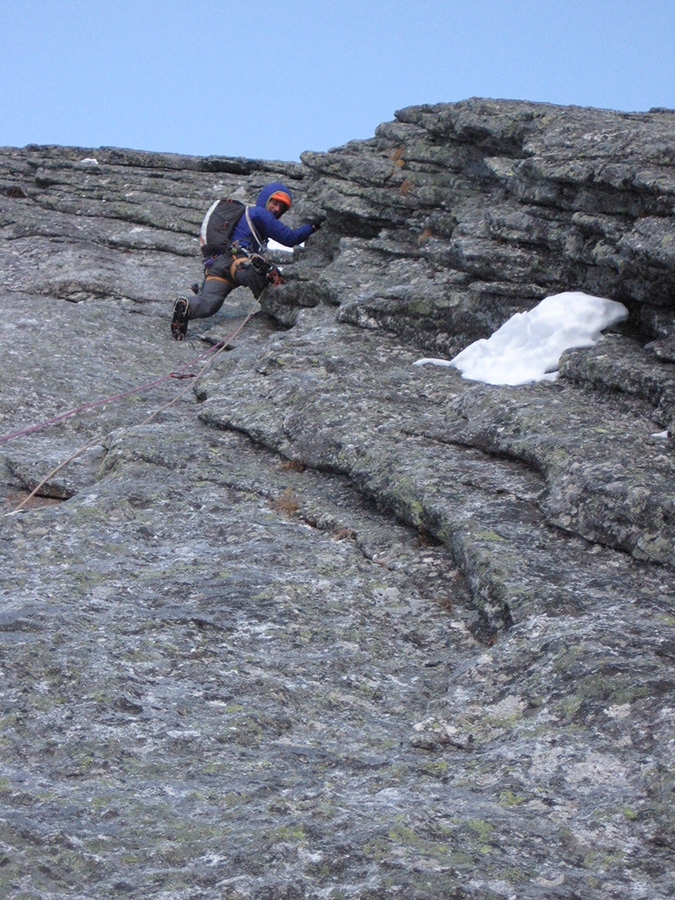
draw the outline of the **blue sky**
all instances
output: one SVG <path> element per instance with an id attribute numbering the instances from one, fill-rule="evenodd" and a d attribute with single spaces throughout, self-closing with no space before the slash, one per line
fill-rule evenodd
<path id="1" fill-rule="evenodd" d="M 86 147 L 111 146 L 182 153 L 293 160 L 304 150 L 326 150 L 356 138 L 370 138 L 379 123 L 393 119 L 395 110 L 409 105 L 457 101 L 474 96 L 533 100 L 634 111 L 656 106 L 675 107 L 675 0 L 337 0 L 256 0 L 250 3 L 209 0 L 5 0 L 0 11 L 0 146 L 53 143 Z"/>

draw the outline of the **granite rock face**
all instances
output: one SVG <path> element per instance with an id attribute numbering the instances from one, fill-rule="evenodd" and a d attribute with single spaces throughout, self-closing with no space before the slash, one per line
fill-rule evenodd
<path id="1" fill-rule="evenodd" d="M 96 149 L 33 146 L 0 149 L 0 272 L 3 390 L 0 399 L 0 501 L 7 514 L 44 478 L 46 482 L 22 512 L 1 517 L 0 887 L 7 898 L 328 898 L 665 900 L 675 895 L 675 486 L 672 432 L 675 415 L 675 112 L 629 113 L 505 101 L 471 100 L 402 110 L 370 139 L 290 163 Z M 260 300 L 237 290 L 213 319 L 190 322 L 189 342 L 173 343 L 168 330 L 171 300 L 201 278 L 196 235 L 204 210 L 221 194 L 249 200 L 270 180 L 285 180 L 295 193 L 290 225 L 323 211 L 327 222 L 301 249 L 276 256 L 287 281 Z M 467 382 L 452 368 L 414 367 L 420 355 L 450 356 L 552 293 L 579 289 L 624 302 L 631 317 L 593 348 L 565 353 L 557 381 L 506 388 Z"/>
<path id="2" fill-rule="evenodd" d="M 635 326 L 659 339 L 672 334 L 674 290 L 672 278 L 675 250 L 674 110 L 632 114 L 501 101 L 475 100 L 463 103 L 404 109 L 397 113 L 397 121 L 380 126 L 373 141 L 356 143 L 326 154 L 304 153 L 303 160 L 316 175 L 313 190 L 337 227 L 362 238 L 345 246 L 337 272 L 343 319 L 359 323 L 376 322 L 420 344 L 454 354 L 471 340 L 490 333 L 503 322 L 505 313 L 531 306 L 544 296 L 574 288 L 625 302 L 632 312 Z M 383 272 L 377 280 L 350 280 L 348 273 L 357 258 Z"/>

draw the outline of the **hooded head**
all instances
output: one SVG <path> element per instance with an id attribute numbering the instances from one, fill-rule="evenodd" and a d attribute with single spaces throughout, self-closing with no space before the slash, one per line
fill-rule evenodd
<path id="1" fill-rule="evenodd" d="M 279 182 L 274 182 L 265 186 L 260 192 L 256 201 L 256 205 L 264 208 L 268 208 L 268 204 L 270 200 L 277 200 L 286 205 L 286 211 L 291 207 L 292 201 L 292 196 L 290 190 L 283 184 Z"/>

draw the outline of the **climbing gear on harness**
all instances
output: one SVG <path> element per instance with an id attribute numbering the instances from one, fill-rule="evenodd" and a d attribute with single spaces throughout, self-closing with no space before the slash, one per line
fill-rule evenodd
<path id="1" fill-rule="evenodd" d="M 271 286 L 277 286 L 282 285 L 285 283 L 280 271 L 276 266 L 272 266 L 272 271 L 268 272 L 267 279 Z"/>
<path id="2" fill-rule="evenodd" d="M 263 256 L 257 253 L 252 252 L 247 248 L 242 246 L 235 242 L 233 245 L 233 254 L 235 258 L 230 270 L 230 273 L 236 284 L 234 274 L 237 269 L 253 268 L 258 275 L 264 277 L 271 284 L 283 284 L 284 282 L 280 271 L 277 266 L 269 261 Z"/>
<path id="3" fill-rule="evenodd" d="M 174 303 L 171 325 L 171 334 L 175 341 L 183 341 L 187 333 L 189 314 L 189 304 L 187 298 L 179 297 Z"/>
<path id="4" fill-rule="evenodd" d="M 249 258 L 251 259 L 251 265 L 259 275 L 267 275 L 273 267 L 271 263 L 270 263 L 261 256 L 257 255 L 253 255 Z"/>
<path id="5" fill-rule="evenodd" d="M 251 257 L 251 264 L 258 274 L 265 277 L 268 283 L 275 285 L 283 284 L 284 280 L 278 267 L 261 256 L 255 255 Z"/>

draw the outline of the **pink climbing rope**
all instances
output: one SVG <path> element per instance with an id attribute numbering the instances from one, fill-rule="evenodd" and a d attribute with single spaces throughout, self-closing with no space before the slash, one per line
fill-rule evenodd
<path id="1" fill-rule="evenodd" d="M 197 362 L 227 344 L 237 332 L 235 332 L 211 347 L 177 370 L 159 378 L 135 388 L 89 403 L 67 411 L 42 422 L 5 435 L 0 436 L 0 444 L 15 438 L 26 435 L 48 426 L 59 422 L 87 410 L 101 406 L 150 389 L 172 378 L 178 378 L 191 377 L 182 374 Z"/>

